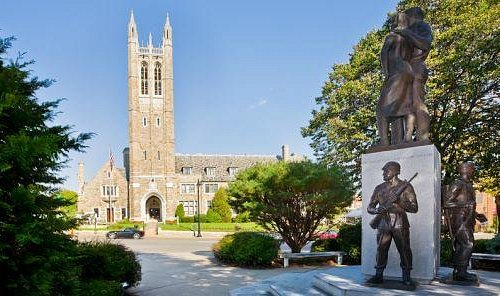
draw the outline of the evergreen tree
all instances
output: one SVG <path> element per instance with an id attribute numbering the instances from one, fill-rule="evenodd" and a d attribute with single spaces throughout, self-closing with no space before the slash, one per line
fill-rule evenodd
<path id="1" fill-rule="evenodd" d="M 229 197 L 225 188 L 221 188 L 215 193 L 210 209 L 212 210 L 220 216 L 221 222 L 231 222 L 232 215 L 232 211 L 231 207 L 228 202 Z M 208 217 L 208 212 L 207 215 Z"/>
<path id="2" fill-rule="evenodd" d="M 74 221 L 62 213 L 60 208 L 71 204 L 56 194 L 55 186 L 61 183 L 63 179 L 57 175 L 66 162 L 70 151 L 81 151 L 84 147 L 83 142 L 92 135 L 82 134 L 74 136 L 69 126 L 51 125 L 60 101 L 38 102 L 34 92 L 51 84 L 50 80 L 41 80 L 31 75 L 27 67 L 32 62 L 24 62 L 21 56 L 14 61 L 6 61 L 5 55 L 14 38 L 0 39 L 0 239 L 0 295 L 66 295 L 73 294 L 78 285 L 78 270 L 69 268 L 73 263 L 74 258 L 66 255 L 73 252 L 75 245 L 63 231 L 74 227 Z"/>

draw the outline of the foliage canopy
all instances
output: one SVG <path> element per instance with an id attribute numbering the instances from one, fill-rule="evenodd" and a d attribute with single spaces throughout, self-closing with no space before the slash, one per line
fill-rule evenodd
<path id="1" fill-rule="evenodd" d="M 64 295 L 75 294 L 74 290 L 78 285 L 78 269 L 67 268 L 74 265 L 75 258 L 67 255 L 74 254 L 76 245 L 63 231 L 73 227 L 76 221 L 65 216 L 61 209 L 70 204 L 67 200 L 58 196 L 54 187 L 63 181 L 57 174 L 67 160 L 69 151 L 81 151 L 84 147 L 83 142 L 89 138 L 91 134 L 82 134 L 74 136 L 69 126 L 49 125 L 54 118 L 59 101 L 38 102 L 35 96 L 35 91 L 50 85 L 51 81 L 31 76 L 26 67 L 32 62 L 24 62 L 21 55 L 16 61 L 6 61 L 5 56 L 13 38 L 0 39 L 0 238 L 0 275 L 0 295 Z"/>
<path id="2" fill-rule="evenodd" d="M 238 174 L 235 181 L 229 185 L 230 204 L 239 212 L 248 211 L 253 221 L 257 222 L 266 229 L 276 231 L 282 236 L 284 241 L 289 245 L 293 252 L 299 252 L 302 248 L 312 237 L 321 220 L 340 211 L 351 202 L 352 196 L 351 182 L 342 169 L 335 166 L 329 166 L 306 161 L 302 162 L 282 162 L 263 164 L 258 164 L 243 171 Z"/>
<path id="3" fill-rule="evenodd" d="M 430 54 L 426 61 L 430 74 L 426 87 L 426 103 L 431 116 L 431 140 L 441 153 L 445 182 L 449 182 L 456 174 L 456 167 L 459 162 L 472 159 L 479 167 L 478 176 L 483 189 L 495 192 L 499 190 L 500 160 L 500 100 L 499 96 L 500 58 L 499 28 L 500 24 L 500 5 L 498 1 L 484 0 L 403 0 L 398 5 L 397 12 L 411 7 L 420 6 L 426 13 L 425 21 L 431 25 L 434 37 Z M 326 163 L 343 165 L 355 179 L 359 181 L 361 166 L 361 154 L 377 141 L 375 119 L 375 108 L 383 81 L 379 57 L 384 38 L 388 32 L 395 15 L 389 15 L 385 24 L 379 29 L 370 32 L 359 41 L 350 57 L 349 62 L 344 64 L 335 64 L 322 90 L 321 96 L 316 99 L 318 108 L 312 112 L 312 118 L 307 126 L 302 129 L 303 136 L 312 138 L 312 147 L 317 157 Z"/>

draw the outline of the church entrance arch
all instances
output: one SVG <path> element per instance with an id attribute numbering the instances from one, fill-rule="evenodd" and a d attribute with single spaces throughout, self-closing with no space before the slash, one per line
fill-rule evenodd
<path id="1" fill-rule="evenodd" d="M 154 219 L 158 221 L 162 221 L 162 215 L 161 208 L 162 210 L 162 205 L 161 201 L 159 197 L 153 195 L 146 200 L 146 212 L 148 219 Z"/>

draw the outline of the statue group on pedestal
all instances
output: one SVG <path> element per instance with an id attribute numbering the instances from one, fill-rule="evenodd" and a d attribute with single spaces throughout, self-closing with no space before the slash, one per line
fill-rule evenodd
<path id="1" fill-rule="evenodd" d="M 429 144 L 430 117 L 425 102 L 425 84 L 429 74 L 425 62 L 429 53 L 433 37 L 430 26 L 424 20 L 424 14 L 422 8 L 414 7 L 398 13 L 395 28 L 386 36 L 380 55 L 380 60 L 385 79 L 377 105 L 376 113 L 378 131 L 381 139 L 379 147 L 413 142 L 416 129 L 416 141 L 420 144 Z M 384 182 L 375 188 L 367 209 L 368 213 L 376 216 L 370 223 L 371 228 L 377 229 L 377 237 L 376 274 L 367 281 L 368 284 L 383 284 L 383 272 L 387 265 L 389 248 L 393 239 L 399 253 L 402 272 L 402 281 L 405 286 L 413 286 L 410 275 L 412 267 L 412 254 L 410 246 L 410 227 L 406 213 L 416 213 L 418 209 L 416 194 L 410 182 L 416 175 L 408 181 L 403 181 L 398 178 L 401 168 L 399 163 L 392 161 L 386 163 L 382 169 Z M 456 282 L 477 282 L 477 276 L 466 271 L 472 252 L 475 220 L 485 221 L 485 217 L 477 214 L 475 209 L 476 205 L 474 190 L 472 186 L 474 167 L 472 163 L 467 162 L 460 165 L 459 171 L 460 177 L 451 184 L 443 197 L 443 207 L 453 246 L 453 270 L 452 279 Z"/>
<path id="2" fill-rule="evenodd" d="M 423 21 L 424 14 L 421 8 L 415 7 L 399 13 L 397 17 L 397 26 L 386 38 L 380 56 L 382 71 L 386 77 L 377 106 L 377 127 L 381 140 L 380 145 L 385 146 L 413 141 L 413 133 L 416 127 L 417 133 L 417 141 L 429 141 L 430 116 L 424 102 L 425 91 L 424 87 L 429 74 L 424 61 L 428 56 L 432 39 L 431 27 Z"/>

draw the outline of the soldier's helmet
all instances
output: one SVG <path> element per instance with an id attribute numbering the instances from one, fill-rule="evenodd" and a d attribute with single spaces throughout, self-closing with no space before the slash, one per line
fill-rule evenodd
<path id="1" fill-rule="evenodd" d="M 399 163 L 394 161 L 389 161 L 391 162 L 387 162 L 382 169 L 383 170 L 384 170 L 392 168 L 393 169 L 399 174 L 401 168 Z"/>

